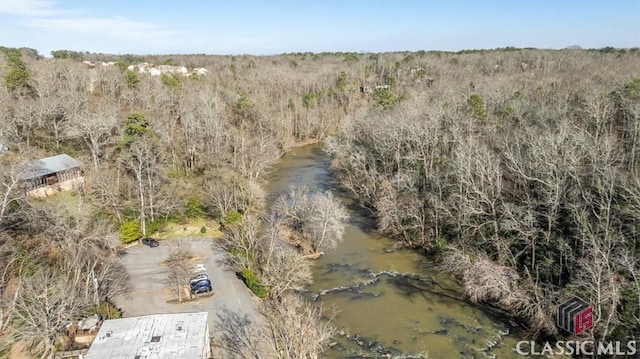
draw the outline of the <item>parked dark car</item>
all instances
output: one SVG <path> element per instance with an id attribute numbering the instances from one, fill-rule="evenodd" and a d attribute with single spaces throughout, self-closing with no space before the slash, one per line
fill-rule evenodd
<path id="1" fill-rule="evenodd" d="M 142 243 L 149 246 L 150 247 L 157 247 L 159 246 L 159 242 L 156 240 L 152 238 L 143 238 L 142 241 Z"/>
<path id="2" fill-rule="evenodd" d="M 209 293 L 212 291 L 212 287 L 208 286 L 201 286 L 203 287 L 198 287 L 193 289 L 192 291 L 192 295 L 193 294 Z"/>
<path id="3" fill-rule="evenodd" d="M 211 281 L 207 278 L 203 278 L 205 279 L 200 279 L 196 281 L 192 281 L 190 284 L 191 288 L 193 289 L 194 287 L 206 285 L 209 286 L 211 286 Z"/>
<path id="4" fill-rule="evenodd" d="M 203 280 L 199 282 L 198 282 L 191 286 L 191 293 L 193 294 L 208 293 L 212 291 L 212 287 L 210 281 L 208 280 Z"/>

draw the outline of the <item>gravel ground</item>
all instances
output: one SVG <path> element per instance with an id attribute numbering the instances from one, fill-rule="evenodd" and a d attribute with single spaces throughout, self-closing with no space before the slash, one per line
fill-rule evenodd
<path id="1" fill-rule="evenodd" d="M 161 241 L 158 247 L 153 248 L 143 245 L 136 245 L 126 249 L 120 256 L 130 277 L 132 292 L 125 297 L 114 297 L 114 302 L 123 312 L 123 317 L 130 317 L 163 313 L 172 313 L 205 311 L 209 313 L 208 319 L 211 335 L 218 339 L 221 333 L 217 326 L 218 314 L 225 308 L 242 316 L 246 315 L 255 323 L 260 317 L 256 310 L 257 299 L 237 276 L 234 272 L 228 270 L 221 262 L 225 255 L 224 251 L 213 248 L 214 240 L 202 238 L 182 238 Z M 198 258 L 194 263 L 204 263 L 212 283 L 213 295 L 184 303 L 168 303 L 177 297 L 167 287 L 167 281 L 169 274 L 169 268 L 161 263 L 167 259 L 171 246 L 189 246 Z"/>

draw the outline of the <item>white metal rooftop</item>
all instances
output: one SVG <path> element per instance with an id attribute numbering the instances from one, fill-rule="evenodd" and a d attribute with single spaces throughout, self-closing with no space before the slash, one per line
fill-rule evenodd
<path id="1" fill-rule="evenodd" d="M 96 337 L 84 358 L 89 359 L 105 359 L 109 358 L 126 359 L 168 359 L 172 358 L 197 359 L 207 358 L 209 339 L 209 333 L 207 324 L 208 312 L 203 312 L 191 313 L 161 314 L 109 320 L 104 321 Z"/>
<path id="2" fill-rule="evenodd" d="M 61 154 L 45 158 L 44 158 L 28 163 L 22 165 L 22 179 L 28 179 L 34 178 L 74 168 L 81 167 L 82 163 L 66 154 Z"/>

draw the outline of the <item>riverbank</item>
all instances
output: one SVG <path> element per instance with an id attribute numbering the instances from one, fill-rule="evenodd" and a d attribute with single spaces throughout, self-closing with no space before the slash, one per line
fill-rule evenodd
<path id="1" fill-rule="evenodd" d="M 458 357 L 467 358 L 488 356 L 511 357 L 518 338 L 507 325 L 507 320 L 468 302 L 461 291 L 459 283 L 452 277 L 434 270 L 433 262 L 415 250 L 397 247 L 396 243 L 378 233 L 372 218 L 348 198 L 340 195 L 342 191 L 334 180 L 329 167 L 329 159 L 322 149 L 322 143 L 293 149 L 276 164 L 267 178 L 266 191 L 271 202 L 291 186 L 306 186 L 314 190 L 332 191 L 349 209 L 350 217 L 344 240 L 335 251 L 328 252 L 313 263 L 314 283 L 308 287 L 307 300 L 323 304 L 324 308 L 335 307 L 337 312 L 333 321 L 343 335 L 338 334 L 327 353 L 328 358 L 343 358 L 349 355 L 359 355 L 373 357 L 404 354 L 411 355 L 427 354 L 432 358 L 448 358 L 453 353 L 459 353 Z"/>

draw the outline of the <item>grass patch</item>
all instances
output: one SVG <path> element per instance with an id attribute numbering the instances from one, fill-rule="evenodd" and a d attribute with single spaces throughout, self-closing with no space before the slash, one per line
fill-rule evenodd
<path id="1" fill-rule="evenodd" d="M 211 238 L 209 237 L 217 238 L 222 236 L 223 234 L 220 230 L 220 225 L 216 221 L 198 217 L 200 218 L 194 218 L 188 219 L 175 223 L 170 222 L 162 225 L 154 235 L 155 238 L 160 239 L 169 239 L 183 237 L 204 237 Z M 203 226 L 207 230 L 202 231 Z"/>
<path id="2" fill-rule="evenodd" d="M 257 297 L 263 299 L 267 296 L 268 292 L 266 288 L 259 281 L 256 274 L 253 270 L 248 268 L 241 269 L 240 275 L 247 286 Z"/>
<path id="3" fill-rule="evenodd" d="M 69 214 L 78 215 L 94 212 L 95 208 L 88 197 L 80 195 L 79 196 L 76 190 L 66 191 L 57 193 L 52 196 L 44 198 L 38 198 L 41 202 L 51 206 L 56 206 L 60 209 L 65 209 Z"/>

